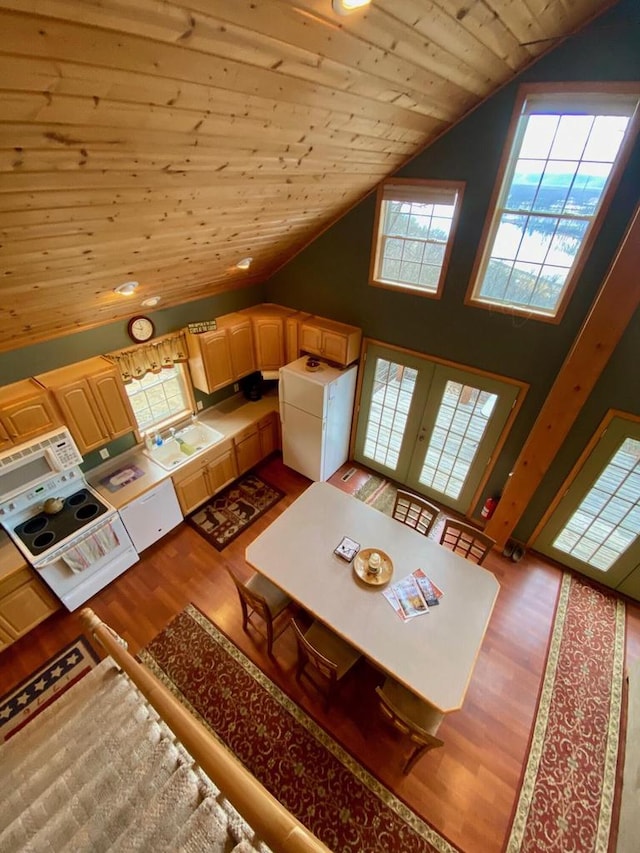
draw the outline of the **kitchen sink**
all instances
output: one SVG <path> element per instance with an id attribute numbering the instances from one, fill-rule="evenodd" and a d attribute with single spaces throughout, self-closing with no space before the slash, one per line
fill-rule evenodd
<path id="1" fill-rule="evenodd" d="M 180 439 L 186 444 L 194 448 L 196 452 L 204 449 L 220 441 L 224 436 L 218 431 L 213 428 L 201 423 L 194 423 L 176 433 L 176 438 Z"/>
<path id="2" fill-rule="evenodd" d="M 196 454 L 224 438 L 220 432 L 201 423 L 196 423 L 176 432 L 175 437 L 167 438 L 162 445 L 146 449 L 142 452 L 147 456 L 166 470 L 172 470 L 189 461 Z"/>

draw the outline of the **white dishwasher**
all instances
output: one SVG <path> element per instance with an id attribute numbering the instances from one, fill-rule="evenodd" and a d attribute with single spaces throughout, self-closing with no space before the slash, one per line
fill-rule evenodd
<path id="1" fill-rule="evenodd" d="M 131 502 L 119 510 L 120 516 L 135 547 L 139 553 L 162 537 L 179 524 L 184 519 L 176 495 L 172 480 L 168 478 L 158 485 Z"/>

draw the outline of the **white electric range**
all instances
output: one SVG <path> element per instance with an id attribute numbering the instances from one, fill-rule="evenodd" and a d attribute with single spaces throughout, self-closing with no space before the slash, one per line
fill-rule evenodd
<path id="1" fill-rule="evenodd" d="M 138 555 L 116 509 L 88 485 L 79 466 L 82 457 L 67 429 L 60 429 L 0 455 L 0 522 L 12 540 L 40 576 L 69 610 L 74 610 L 137 561 Z M 52 502 L 58 511 L 46 512 L 43 505 L 48 498 L 58 499 Z"/>

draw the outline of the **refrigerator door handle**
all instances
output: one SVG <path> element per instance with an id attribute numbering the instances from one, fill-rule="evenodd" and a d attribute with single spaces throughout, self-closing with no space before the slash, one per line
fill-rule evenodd
<path id="1" fill-rule="evenodd" d="M 284 378 L 283 369 L 280 367 L 279 372 L 278 402 L 279 404 L 279 413 L 281 425 L 284 423 Z"/>

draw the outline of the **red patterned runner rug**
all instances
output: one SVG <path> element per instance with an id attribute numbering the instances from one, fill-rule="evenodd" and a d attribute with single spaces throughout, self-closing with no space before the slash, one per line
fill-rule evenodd
<path id="1" fill-rule="evenodd" d="M 191 604 L 163 630 L 138 657 L 244 764 L 262 784 L 335 853 L 456 853 L 456 849 L 369 773 L 272 682 L 223 634 Z"/>
<path id="2" fill-rule="evenodd" d="M 625 623 L 624 602 L 566 573 L 563 578 L 539 705 L 522 786 L 506 851 L 534 853 L 600 852 L 608 850 L 614 795 L 622 701 Z"/>

